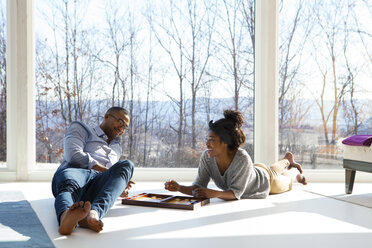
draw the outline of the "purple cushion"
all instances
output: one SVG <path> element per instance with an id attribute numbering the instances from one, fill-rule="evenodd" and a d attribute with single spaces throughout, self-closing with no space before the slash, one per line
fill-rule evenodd
<path id="1" fill-rule="evenodd" d="M 372 142 L 372 135 L 355 135 L 350 137 L 349 137 L 343 140 L 342 143 L 346 145 L 357 146 L 370 146 Z"/>

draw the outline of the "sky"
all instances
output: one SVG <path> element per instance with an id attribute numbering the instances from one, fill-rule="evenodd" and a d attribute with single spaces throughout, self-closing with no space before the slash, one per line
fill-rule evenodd
<path id="1" fill-rule="evenodd" d="M 177 98 L 179 95 L 178 77 L 174 74 L 174 68 L 167 62 L 169 66 L 159 68 L 157 69 L 163 71 L 163 74 L 153 74 L 154 81 L 161 82 L 155 89 L 156 98 L 160 100 L 169 100 L 168 94 Z M 84 16 L 84 22 L 88 25 L 96 28 L 102 30 L 106 27 L 105 22 L 105 14 L 104 12 L 106 1 L 92 0 L 86 7 L 85 11 L 79 13 L 80 17 Z M 35 0 L 35 8 L 39 10 L 36 17 L 35 22 L 37 28 L 36 31 L 39 36 L 49 37 L 53 37 L 53 33 L 41 13 L 47 13 L 50 19 L 53 14 L 51 11 L 48 11 L 48 5 L 42 0 Z M 147 1 L 129 1 L 129 6 L 129 7 L 136 16 L 134 19 L 135 23 L 140 26 L 140 30 L 147 35 L 149 27 L 145 19 L 142 14 L 145 10 Z M 213 95 L 212 97 L 221 98 L 232 97 L 233 88 L 231 84 L 222 83 L 214 84 L 212 89 Z M 164 60 L 169 61 L 169 57 L 160 46 L 155 44 L 155 37 L 153 36 L 154 49 L 153 53 L 155 54 L 153 60 L 156 62 L 155 67 L 161 60 L 165 65 Z M 148 36 L 139 36 L 138 38 L 141 42 L 141 51 L 148 51 Z M 150 1 L 151 3 L 155 3 L 157 7 L 155 11 L 161 12 L 165 11 L 164 7 L 164 1 Z M 141 61 L 140 63 L 144 64 L 148 61 Z M 187 98 L 191 97 L 189 92 Z M 123 5 L 125 5 L 128 1 L 125 1 Z M 164 71 L 169 72 L 164 75 Z M 54 39 L 49 38 L 50 42 Z M 121 6 L 123 10 L 126 7 Z M 253 75 L 251 79 L 253 81 Z"/>
<path id="2" fill-rule="evenodd" d="M 308 54 L 309 57 L 303 56 L 303 64 L 306 68 L 303 73 L 300 80 L 304 83 L 303 98 L 311 98 L 320 93 L 321 88 L 319 82 L 323 82 L 314 60 L 310 59 L 315 54 Z M 367 99 L 372 97 L 372 75 L 371 66 L 362 65 L 359 63 L 361 54 L 356 54 L 350 57 L 352 63 L 358 72 L 357 74 L 359 89 L 356 93 L 357 97 Z M 104 24 L 105 16 L 104 11 L 107 1 L 97 0 L 92 0 L 86 6 L 85 11 L 79 11 L 79 15 L 84 15 L 85 21 L 88 25 L 96 27 L 98 29 L 104 28 Z M 178 96 L 179 88 L 176 83 L 178 79 L 172 73 L 168 73 L 166 78 L 162 75 L 154 75 L 155 80 L 163 82 L 162 86 L 157 88 L 156 93 L 158 99 L 169 99 L 164 92 L 173 96 Z M 46 37 L 52 37 L 51 30 L 40 15 L 40 11 L 47 13 L 52 14 L 49 10 L 45 0 L 35 0 L 35 7 L 38 11 L 35 20 L 36 31 Z M 147 1 L 121 1 L 121 3 L 127 4 L 133 13 L 137 13 L 135 20 L 140 25 L 142 29 L 148 28 L 141 14 L 144 10 Z M 284 10 L 279 16 L 281 23 L 285 23 L 287 18 L 283 18 L 283 15 L 287 17 L 292 15 L 294 11 L 293 7 L 297 6 L 298 0 L 285 0 Z M 231 85 L 217 84 L 213 89 L 214 97 L 231 97 L 232 93 Z M 371 18 L 366 8 L 358 8 L 358 18 L 364 26 L 368 26 Z M 333 99 L 333 93 L 330 88 L 326 93 L 326 99 Z M 157 47 L 158 56 L 166 58 L 166 53 L 162 52 L 160 47 Z M 152 1 L 158 5 L 158 10 L 162 8 L 164 1 Z M 146 43 L 148 39 L 143 38 L 141 42 L 143 47 L 147 47 Z M 314 82 L 318 82 L 318 87 L 314 87 Z M 320 53 L 326 54 L 326 50 Z"/>

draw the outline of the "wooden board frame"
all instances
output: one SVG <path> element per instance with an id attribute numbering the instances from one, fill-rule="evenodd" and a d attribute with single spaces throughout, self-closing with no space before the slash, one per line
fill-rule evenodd
<path id="1" fill-rule="evenodd" d="M 151 207 L 168 208 L 179 209 L 192 210 L 210 203 L 209 199 L 202 199 L 189 196 L 169 195 L 165 194 L 147 193 L 140 193 L 140 194 L 122 199 L 122 204 L 129 205 L 146 206 Z"/>

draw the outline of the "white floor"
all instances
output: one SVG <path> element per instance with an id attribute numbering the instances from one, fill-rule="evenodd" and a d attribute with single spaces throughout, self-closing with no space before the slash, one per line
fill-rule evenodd
<path id="1" fill-rule="evenodd" d="M 5 183 L 0 185 L 0 190 L 21 190 L 29 201 L 40 219 L 49 236 L 56 247 L 142 247 L 163 247 L 167 246 L 180 247 L 228 247 L 269 247 L 282 248 L 299 247 L 303 248 L 310 247 L 371 247 L 372 241 L 372 209 L 329 198 L 303 191 L 304 186 L 296 185 L 292 191 L 281 195 L 273 195 L 263 200 L 244 200 L 227 202 L 217 199 L 212 199 L 210 204 L 192 211 L 184 210 L 164 209 L 121 205 L 119 200 L 104 219 L 104 230 L 98 234 L 86 229 L 78 228 L 69 236 L 63 236 L 59 235 L 53 204 L 54 200 L 50 188 L 50 183 Z M 137 182 L 130 194 L 146 192 L 169 193 L 163 190 L 163 182 Z M 361 188 L 372 190 L 372 184 L 355 184 L 354 191 Z M 345 187 L 340 182 L 339 187 Z"/>

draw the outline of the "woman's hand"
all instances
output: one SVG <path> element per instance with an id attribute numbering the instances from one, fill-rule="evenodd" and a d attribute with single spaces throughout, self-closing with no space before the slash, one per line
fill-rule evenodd
<path id="1" fill-rule="evenodd" d="M 171 191 L 178 191 L 180 190 L 180 186 L 177 182 L 173 180 L 168 180 L 170 181 L 165 182 L 165 189 Z"/>

